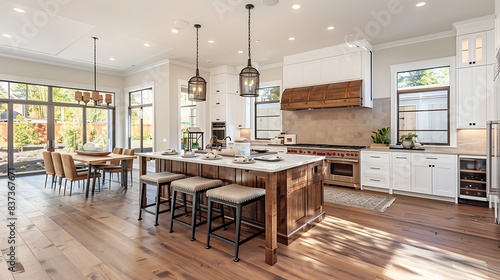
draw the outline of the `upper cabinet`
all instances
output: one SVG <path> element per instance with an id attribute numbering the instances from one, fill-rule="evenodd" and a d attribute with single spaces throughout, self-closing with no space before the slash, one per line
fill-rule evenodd
<path id="1" fill-rule="evenodd" d="M 362 80 L 362 107 L 373 107 L 372 86 L 372 57 L 371 46 L 365 41 L 361 41 L 357 43 L 364 47 L 350 48 L 345 44 L 338 45 L 330 47 L 297 54 L 284 57 L 283 78 L 284 89 L 326 84 L 357 80 Z"/>
<path id="2" fill-rule="evenodd" d="M 457 67 L 464 67 L 482 65 L 486 64 L 486 53 L 487 39 L 486 32 L 480 32 L 476 33 L 458 36 L 457 41 L 458 45 L 457 54 Z"/>

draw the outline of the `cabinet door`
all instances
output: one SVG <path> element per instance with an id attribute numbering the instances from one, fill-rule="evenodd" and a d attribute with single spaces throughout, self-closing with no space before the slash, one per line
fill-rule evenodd
<path id="1" fill-rule="evenodd" d="M 412 172 L 411 181 L 412 179 L 411 190 L 412 192 L 428 194 L 432 194 L 432 183 L 433 179 L 432 174 L 432 163 L 428 160 L 426 155 L 414 154 L 411 158 L 411 168 Z"/>
<path id="2" fill-rule="evenodd" d="M 342 55 L 340 61 L 341 69 L 341 80 L 349 80 L 362 79 L 361 66 L 361 55 L 360 51 L 355 53 L 347 54 L 346 55 Z"/>
<path id="3" fill-rule="evenodd" d="M 320 62 L 318 61 L 313 61 L 311 62 L 303 63 L 302 73 L 303 75 L 303 84 L 306 85 L 313 85 L 317 84 L 322 83 L 324 82 L 321 80 L 320 66 Z"/>
<path id="4" fill-rule="evenodd" d="M 457 176 L 458 178 L 457 169 L 457 163 L 456 156 L 450 156 L 446 157 L 442 156 L 433 164 L 433 190 L 432 194 L 441 196 L 452 197 L 456 197 L 457 185 Z"/>
<path id="5" fill-rule="evenodd" d="M 489 121 L 498 120 L 498 111 L 499 109 L 497 100 L 500 98 L 495 94 L 494 69 L 495 64 L 491 64 L 486 66 L 487 70 L 486 79 L 486 89 L 487 99 L 486 97 L 487 102 L 486 115 L 487 113 L 486 120 Z"/>
<path id="6" fill-rule="evenodd" d="M 392 156 L 392 189 L 395 190 L 407 191 L 411 191 L 411 174 L 410 155 L 403 153 L 394 153 Z"/>
<path id="7" fill-rule="evenodd" d="M 480 65 L 484 65 L 486 62 L 486 48 L 487 44 L 486 37 L 486 32 L 479 32 L 477 33 L 463 35 L 458 37 L 457 42 L 458 67 L 463 67 Z"/>
<path id="8" fill-rule="evenodd" d="M 463 68 L 458 70 L 458 128 L 485 128 L 486 124 L 487 92 L 487 66 L 480 66 L 478 67 L 471 67 Z"/>
<path id="9" fill-rule="evenodd" d="M 284 68 L 285 88 L 289 87 L 300 86 L 298 85 L 303 85 L 303 73 L 302 68 L 303 70 L 302 64 L 294 64 L 296 65 L 285 66 Z"/>
<path id="10" fill-rule="evenodd" d="M 340 68 L 340 56 L 336 56 L 338 57 L 334 57 L 322 60 L 320 63 L 321 81 L 324 83 L 328 83 L 338 81 L 341 79 Z"/>
<path id="11" fill-rule="evenodd" d="M 226 121 L 226 106 L 211 106 L 211 111 L 210 113 L 211 117 L 211 121 L 213 122 Z"/>

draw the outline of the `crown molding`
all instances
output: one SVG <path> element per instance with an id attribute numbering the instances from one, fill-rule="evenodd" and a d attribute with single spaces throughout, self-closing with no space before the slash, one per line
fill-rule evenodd
<path id="1" fill-rule="evenodd" d="M 450 37 L 454 37 L 457 35 L 456 34 L 454 30 L 450 30 L 448 31 L 447 31 L 421 36 L 411 38 L 382 44 L 372 46 L 374 51 L 392 48 L 419 43 L 429 41 L 446 38 Z"/>

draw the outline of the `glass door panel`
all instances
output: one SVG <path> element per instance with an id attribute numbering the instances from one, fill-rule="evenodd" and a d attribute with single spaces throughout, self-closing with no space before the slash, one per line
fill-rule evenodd
<path id="1" fill-rule="evenodd" d="M 13 104 L 13 144 L 14 142 L 13 158 L 14 168 L 17 173 L 22 172 L 42 170 L 44 169 L 42 152 L 47 149 L 47 117 L 48 105 L 39 105 Z"/>
<path id="2" fill-rule="evenodd" d="M 130 109 L 130 142 L 130 148 L 135 150 L 135 152 L 140 152 L 141 150 L 141 141 L 142 137 L 141 126 L 141 119 L 142 109 L 140 108 L 132 108 L 134 109 Z"/>
<path id="3" fill-rule="evenodd" d="M 153 107 L 143 107 L 143 120 L 142 127 L 143 125 L 142 144 L 142 152 L 152 152 L 153 150 L 153 137 L 152 139 L 153 133 Z"/>
<path id="4" fill-rule="evenodd" d="M 72 107 L 54 106 L 54 119 L 55 145 L 54 150 L 57 152 L 62 152 L 71 151 L 79 147 L 77 146 L 83 144 L 83 107 Z"/>
<path id="5" fill-rule="evenodd" d="M 7 103 L 0 103 L 0 175 L 8 174 L 8 142 L 9 138 L 8 129 L 8 107 Z M 1 95 L 1 89 L 0 92 Z"/>
<path id="6" fill-rule="evenodd" d="M 106 151 L 111 151 L 113 147 L 110 147 L 111 143 L 109 133 L 109 125 L 110 123 L 108 111 L 107 109 L 93 108 L 87 108 L 87 123 L 86 136 L 87 142 L 92 142 L 96 144 L 97 148 Z"/>

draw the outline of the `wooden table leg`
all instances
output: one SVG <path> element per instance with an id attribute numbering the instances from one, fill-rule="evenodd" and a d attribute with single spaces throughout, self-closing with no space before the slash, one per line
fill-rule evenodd
<path id="1" fill-rule="evenodd" d="M 92 165 L 90 164 L 86 165 L 88 166 L 88 172 L 86 186 L 86 193 L 85 197 L 87 198 L 89 196 L 90 186 L 90 180 L 92 169 Z"/>
<path id="2" fill-rule="evenodd" d="M 95 190 L 95 186 L 97 175 L 96 177 L 97 171 L 96 167 L 95 169 L 94 167 L 94 174 L 92 182 L 92 196 L 94 196 Z M 90 164 L 89 167 L 89 175 L 92 172 L 90 168 Z"/>

